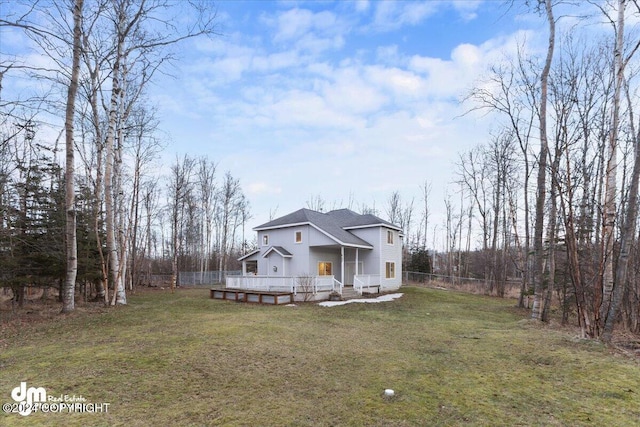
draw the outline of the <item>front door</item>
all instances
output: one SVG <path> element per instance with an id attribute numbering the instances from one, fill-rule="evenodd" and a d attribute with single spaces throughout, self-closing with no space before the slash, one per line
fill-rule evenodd
<path id="1" fill-rule="evenodd" d="M 345 286 L 353 286 L 353 282 L 354 276 L 356 273 L 355 264 L 357 263 L 353 262 L 346 262 L 345 265 Z M 358 262 L 358 274 L 362 274 L 363 270 L 363 262 Z"/>

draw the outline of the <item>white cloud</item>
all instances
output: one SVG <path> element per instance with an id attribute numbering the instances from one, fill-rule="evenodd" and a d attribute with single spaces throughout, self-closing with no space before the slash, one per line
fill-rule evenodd
<path id="1" fill-rule="evenodd" d="M 385 45 L 366 46 L 364 55 L 354 43 L 351 34 L 361 34 L 362 25 L 350 28 L 344 23 L 375 16 L 379 25 L 416 25 L 444 3 L 367 2 L 342 10 L 359 11 L 357 17 L 295 9 L 262 15 L 260 24 L 267 24 L 272 36 L 239 33 L 213 43 L 202 43 L 200 55 L 187 70 L 188 93 L 177 95 L 183 108 L 200 108 L 201 118 L 197 125 L 207 129 L 207 139 L 199 149 L 210 152 L 214 159 L 241 179 L 252 204 L 253 224 L 266 223 L 269 212 L 277 207 L 279 216 L 304 206 L 311 195 L 322 194 L 328 203 L 354 198 L 358 204 L 375 204 L 381 209 L 391 191 L 399 190 L 407 199 L 419 193 L 419 186 L 426 179 L 434 184 L 433 200 L 441 203 L 445 189 L 450 184 L 452 163 L 458 153 L 483 137 L 486 124 L 473 115 L 462 116 L 465 107 L 457 102 L 489 63 L 502 57 L 505 51 L 513 52 L 524 35 L 534 38 L 531 33 L 521 32 L 477 43 L 469 42 L 459 44 L 444 58 L 408 54 L 400 36 L 385 35 Z"/>
<path id="2" fill-rule="evenodd" d="M 421 22 L 436 11 L 439 5 L 438 2 L 427 1 L 419 2 L 413 1 L 409 2 L 395 1 L 381 1 L 374 4 L 376 5 L 372 27 L 378 31 L 388 31 L 397 29 L 407 25 L 415 25 Z"/>
<path id="3" fill-rule="evenodd" d="M 367 73 L 372 82 L 378 87 L 383 88 L 388 91 L 398 100 L 409 98 L 421 97 L 425 95 L 425 89 L 424 80 L 413 72 L 396 68 L 388 68 L 381 66 L 371 66 L 367 68 Z"/>
<path id="4" fill-rule="evenodd" d="M 359 67 L 349 67 L 340 69 L 334 71 L 334 80 L 323 82 L 321 90 L 329 106 L 340 112 L 348 114 L 365 114 L 377 111 L 387 103 L 387 97 L 381 92 L 379 87 L 374 82 L 368 81 L 361 75 Z"/>
<path id="5" fill-rule="evenodd" d="M 370 6 L 370 1 L 368 0 L 356 0 L 354 3 L 356 12 L 365 12 L 369 10 Z"/>
<path id="6" fill-rule="evenodd" d="M 478 47 L 471 44 L 461 44 L 455 48 L 452 52 L 451 57 L 454 62 L 467 69 L 472 68 L 480 64 L 482 57 L 482 52 Z"/>
<path id="7" fill-rule="evenodd" d="M 266 106 L 275 122 L 291 127 L 302 126 L 333 128 L 348 128 L 353 126 L 357 126 L 357 120 L 347 115 L 341 114 L 337 111 L 332 110 L 323 97 L 314 92 L 302 91 L 296 89 L 287 93 L 285 97 L 269 106 Z"/>
<path id="8" fill-rule="evenodd" d="M 485 0 L 477 0 L 455 1 L 455 0 L 450 2 L 454 9 L 459 13 L 463 20 L 470 21 L 477 18 L 477 11 L 480 6 Z"/>
<path id="9" fill-rule="evenodd" d="M 274 41 L 277 42 L 287 41 L 297 39 L 313 29 L 313 14 L 311 11 L 303 9 L 291 9 L 279 15 L 276 19 L 275 23 L 277 26 Z"/>
<path id="10" fill-rule="evenodd" d="M 398 46 L 394 44 L 395 45 L 381 46 L 376 49 L 376 57 L 378 61 L 388 64 L 396 64 L 400 61 L 401 57 L 400 52 L 399 54 Z"/>
<path id="11" fill-rule="evenodd" d="M 276 195 L 282 193 L 282 188 L 273 185 L 267 182 L 261 181 L 252 182 L 248 183 L 246 187 L 248 195 L 252 196 L 269 195 Z"/>
<path id="12" fill-rule="evenodd" d="M 291 51 L 286 51 L 282 52 L 279 52 L 266 55 L 256 55 L 251 58 L 251 67 L 252 71 L 261 72 L 271 72 L 296 66 L 299 66 L 301 59 L 297 52 Z"/>
<path id="13" fill-rule="evenodd" d="M 273 17 L 264 17 L 264 19 L 274 30 L 273 42 L 277 44 L 292 44 L 298 49 L 309 50 L 315 52 L 320 52 L 327 49 L 334 48 L 339 48 L 344 44 L 343 35 L 345 27 L 336 16 L 333 12 L 325 11 L 315 13 L 306 9 L 295 8 L 288 10 Z"/>

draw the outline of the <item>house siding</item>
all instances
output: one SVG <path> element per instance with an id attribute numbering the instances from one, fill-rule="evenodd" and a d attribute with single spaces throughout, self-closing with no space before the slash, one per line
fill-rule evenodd
<path id="1" fill-rule="evenodd" d="M 379 232 L 380 262 L 379 266 L 381 274 L 381 287 L 386 290 L 396 289 L 400 287 L 402 275 L 402 243 L 398 231 L 389 229 L 384 227 L 380 227 Z M 395 277 L 387 279 L 386 276 L 386 262 L 394 262 Z M 387 243 L 387 231 L 391 231 L 393 235 L 393 244 Z"/>
<path id="2" fill-rule="evenodd" d="M 310 226 L 306 226 L 308 230 L 308 246 L 323 246 L 336 245 L 337 243 L 336 241 L 330 238 L 315 228 Z"/>
<path id="3" fill-rule="evenodd" d="M 257 260 L 258 275 L 279 276 L 295 276 L 318 275 L 318 262 L 332 262 L 332 276 L 348 285 L 352 285 L 354 273 L 380 276 L 380 290 L 387 291 L 400 288 L 402 278 L 402 241 L 399 230 L 395 226 L 377 218 L 360 218 L 356 213 L 339 210 L 333 215 L 337 222 L 329 225 L 324 214 L 302 209 L 280 219 L 275 220 L 257 228 L 259 252 L 250 256 L 250 260 Z M 394 263 L 394 277 L 386 279 L 386 267 L 388 262 Z M 387 231 L 393 233 L 393 244 L 387 244 Z M 263 239 L 265 235 L 269 236 L 267 245 L 263 245 Z M 300 233 L 301 241 L 296 243 L 296 233 Z M 347 226 L 339 224 L 349 223 L 359 225 Z M 335 224 L 343 228 L 336 230 Z M 264 254 L 271 249 L 269 255 Z M 343 250 L 344 258 L 340 257 Z M 284 222 L 290 218 L 291 222 Z M 356 265 L 356 251 L 358 255 Z"/>
<path id="4" fill-rule="evenodd" d="M 380 237 L 380 227 L 372 227 L 370 228 L 366 228 L 350 230 L 356 236 L 370 243 L 374 248 L 370 250 L 359 250 L 359 260 L 363 262 L 363 270 L 362 274 L 380 274 L 381 270 L 379 269 L 381 253 L 380 252 L 380 243 L 379 245 Z"/>
<path id="5" fill-rule="evenodd" d="M 340 280 L 342 272 L 341 267 L 341 258 L 339 249 L 324 248 L 318 247 L 311 247 L 307 274 L 316 275 L 318 274 L 318 262 L 332 262 L 332 275 L 338 280 Z"/>
<path id="6" fill-rule="evenodd" d="M 392 290 L 397 289 L 401 286 L 402 270 L 402 241 L 398 231 L 385 227 L 369 227 L 371 228 L 354 229 L 350 231 L 357 236 L 371 243 L 375 248 L 370 251 L 360 251 L 360 255 L 359 259 L 364 261 L 364 269 L 363 274 L 380 274 L 381 290 Z M 386 278 L 386 262 L 391 262 L 395 263 L 395 277 L 390 279 Z M 393 234 L 393 245 L 387 244 L 387 232 L 389 229 Z"/>
<path id="7" fill-rule="evenodd" d="M 272 230 L 260 231 L 258 234 L 258 241 L 262 243 L 262 237 L 265 233 L 269 235 L 269 242 L 268 246 L 260 246 L 260 252 L 257 256 L 258 262 L 258 274 L 262 275 L 277 276 L 293 276 L 302 275 L 307 273 L 306 268 L 309 256 L 306 243 L 309 238 L 309 226 L 306 225 L 302 226 L 289 227 L 277 230 Z M 264 254 L 271 246 L 281 246 L 291 253 L 293 257 L 285 259 L 285 270 L 282 269 L 282 257 L 273 250 L 265 259 Z M 302 231 L 302 243 L 295 243 L 295 235 L 296 231 Z M 278 272 L 273 272 L 273 266 L 278 266 Z"/>

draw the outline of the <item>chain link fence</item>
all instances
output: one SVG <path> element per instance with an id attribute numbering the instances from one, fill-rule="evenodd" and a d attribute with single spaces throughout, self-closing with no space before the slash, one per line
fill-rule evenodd
<path id="1" fill-rule="evenodd" d="M 179 272 L 178 279 L 178 286 L 206 286 L 224 282 L 224 278 L 228 276 L 238 276 L 242 274 L 242 270 L 234 270 L 230 271 L 222 271 L 190 272 Z"/>
<path id="2" fill-rule="evenodd" d="M 519 296 L 522 283 L 522 279 L 508 279 L 499 284 L 495 281 L 482 279 L 453 276 L 416 272 L 405 271 L 403 274 L 403 283 L 408 284 L 424 284 L 428 286 L 443 286 L 447 288 L 459 290 L 467 292 L 483 294 L 495 294 L 499 286 L 504 286 L 504 296 L 517 298 Z"/>

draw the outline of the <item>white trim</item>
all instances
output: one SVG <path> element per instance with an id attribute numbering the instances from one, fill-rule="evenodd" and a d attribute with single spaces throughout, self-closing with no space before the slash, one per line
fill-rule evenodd
<path id="1" fill-rule="evenodd" d="M 385 261 L 384 276 L 384 277 L 386 280 L 395 279 L 396 277 L 396 261 Z M 393 276 L 389 277 L 387 277 L 387 264 L 393 264 Z"/>
<path id="2" fill-rule="evenodd" d="M 261 231 L 277 229 L 294 227 L 297 226 L 308 225 L 312 225 L 311 223 L 307 221 L 307 222 L 294 223 L 290 224 L 285 224 L 267 227 L 258 227 L 252 229 L 255 231 Z"/>
<path id="3" fill-rule="evenodd" d="M 342 246 L 341 249 L 341 283 L 345 284 L 345 253 L 344 246 Z"/>
<path id="4" fill-rule="evenodd" d="M 248 253 L 237 259 L 239 261 L 244 261 L 248 258 L 259 253 L 260 253 L 260 249 L 257 249 L 253 251 Z"/>
<path id="5" fill-rule="evenodd" d="M 291 254 L 284 254 L 279 251 L 275 246 L 271 246 L 262 256 L 264 258 L 266 258 L 271 252 L 275 252 L 283 258 L 292 258 L 293 255 Z"/>
<path id="6" fill-rule="evenodd" d="M 303 222 L 301 223 L 285 224 L 276 226 L 256 228 L 252 229 L 255 231 L 259 231 L 274 230 L 299 226 L 306 225 L 310 226 L 319 231 L 326 236 L 337 243 L 343 246 L 357 248 L 370 249 L 374 249 L 374 247 L 370 245 L 366 245 L 346 243 L 341 241 L 331 234 L 321 229 L 321 228 L 310 222 Z M 346 231 L 347 231 L 347 228 L 341 228 Z M 355 238 L 362 239 L 354 235 Z"/>
<path id="7" fill-rule="evenodd" d="M 378 224 L 373 224 L 354 226 L 343 227 L 344 230 L 359 229 L 367 228 L 382 227 L 387 228 L 401 232 L 403 232 L 401 228 L 391 224 L 380 223 Z"/>

